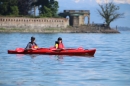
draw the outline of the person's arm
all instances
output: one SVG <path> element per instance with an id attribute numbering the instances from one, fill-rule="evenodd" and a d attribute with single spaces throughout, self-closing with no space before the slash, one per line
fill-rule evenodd
<path id="1" fill-rule="evenodd" d="M 29 42 L 26 47 L 25 49 L 28 50 L 32 50 L 32 47 L 30 42 Z"/>
<path id="2" fill-rule="evenodd" d="M 55 48 L 58 49 L 58 44 L 55 44 Z"/>

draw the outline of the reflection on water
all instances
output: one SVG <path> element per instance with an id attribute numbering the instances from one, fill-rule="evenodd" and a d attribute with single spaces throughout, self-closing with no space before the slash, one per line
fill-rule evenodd
<path id="1" fill-rule="evenodd" d="M 90 55 L 86 56 L 88 55 L 80 56 L 76 55 L 78 56 L 72 55 L 71 56 L 65 55 L 47 55 L 49 57 L 52 59 L 54 59 L 58 61 L 62 61 L 65 57 L 77 57 L 81 58 L 86 57 L 86 58 L 95 57 L 93 56 L 88 56 Z M 44 57 L 45 55 L 37 54 L 16 54 L 16 57 L 19 59 L 21 59 L 27 56 L 33 59 L 40 57 L 38 56 Z"/>
<path id="2" fill-rule="evenodd" d="M 120 34 L 86 34 L 78 33 L 80 34 L 75 33 L 71 34 L 67 33 L 55 34 L 51 34 L 23 33 L 0 33 L 0 45 L 0 86 L 68 86 L 121 86 L 130 86 L 130 45 L 129 47 L 130 39 L 129 32 L 123 32 Z M 22 47 L 24 48 L 29 41 L 31 36 L 35 36 L 37 44 L 41 47 L 49 47 L 53 45 L 55 41 L 58 37 L 62 37 L 65 47 L 76 48 L 83 46 L 85 49 L 96 48 L 97 50 L 94 57 L 75 56 L 43 55 L 39 55 L 31 54 L 33 55 L 15 54 L 7 54 L 7 50 L 10 49 L 14 49 L 18 47 Z"/>

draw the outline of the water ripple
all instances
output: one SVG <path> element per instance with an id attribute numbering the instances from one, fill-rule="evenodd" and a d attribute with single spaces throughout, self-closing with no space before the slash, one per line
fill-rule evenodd
<path id="1" fill-rule="evenodd" d="M 100 34 L 92 33 L 94 34 L 78 33 L 80 34 L 74 33 L 73 34 L 67 33 L 48 34 L 28 33 L 0 33 L 0 45 L 1 49 L 0 50 L 0 86 L 64 86 L 68 85 L 69 86 L 130 86 L 130 48 L 129 44 L 130 42 L 130 38 L 129 33 L 125 32 L 124 32 L 120 34 Z M 87 49 L 94 48 L 98 49 L 97 50 L 94 57 L 90 58 L 91 57 L 69 56 L 63 56 L 63 58 L 59 58 L 55 56 L 43 55 L 17 55 L 7 54 L 7 50 L 10 49 L 14 49 L 18 47 L 25 47 L 26 45 L 30 40 L 31 35 L 36 37 L 37 44 L 41 47 L 48 47 L 53 46 L 55 41 L 58 37 L 62 37 L 65 47 L 74 48 L 83 47 Z"/>

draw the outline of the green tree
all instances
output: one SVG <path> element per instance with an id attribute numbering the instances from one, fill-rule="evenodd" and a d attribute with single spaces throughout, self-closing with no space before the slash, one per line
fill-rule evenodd
<path id="1" fill-rule="evenodd" d="M 17 0 L 0 0 L 0 13 L 1 15 L 15 15 L 18 14 L 18 8 L 17 8 Z M 15 10 L 17 10 L 15 11 Z M 17 12 L 16 12 L 17 11 Z"/>
<path id="2" fill-rule="evenodd" d="M 32 8 L 31 4 L 33 3 L 33 0 L 18 0 L 18 3 L 19 15 L 29 15 L 29 12 Z"/>
<path id="3" fill-rule="evenodd" d="M 8 3 L 6 2 L 2 2 L 2 0 L 0 2 L 0 14 L 2 15 L 6 15 L 8 11 L 8 7 L 7 9 Z"/>
<path id="4" fill-rule="evenodd" d="M 58 10 L 59 6 L 58 5 L 58 1 L 52 0 L 50 0 L 51 8 L 53 18 L 54 17 L 58 16 L 57 15 Z"/>
<path id="5" fill-rule="evenodd" d="M 105 20 L 106 26 L 108 28 L 110 28 L 110 23 L 115 20 L 119 18 L 122 18 L 124 14 L 122 13 L 118 13 L 117 11 L 119 10 L 119 6 L 117 6 L 113 3 L 112 2 L 104 4 L 99 4 L 99 6 L 101 10 L 97 9 L 98 12 L 101 17 Z"/>
<path id="6" fill-rule="evenodd" d="M 33 1 L 31 0 L 0 0 L 0 14 L 3 15 L 15 15 L 13 16 L 18 15 L 29 15 L 29 11 L 31 10 L 31 5 Z"/>
<path id="7" fill-rule="evenodd" d="M 42 17 L 52 17 L 52 13 L 51 9 L 46 7 L 45 5 L 43 9 L 45 10 L 42 12 L 45 12 L 39 15 Z"/>
<path id="8" fill-rule="evenodd" d="M 59 7 L 58 4 L 58 2 L 54 0 L 37 0 L 36 2 L 32 3 L 32 6 L 35 6 L 33 5 L 38 6 L 39 10 L 40 16 L 42 15 L 43 16 L 44 14 L 44 17 L 49 17 L 50 16 L 54 17 L 57 16 L 57 12 Z M 48 14 L 50 15 L 45 15 Z M 51 16 L 50 14 L 51 12 Z"/>
<path id="9" fill-rule="evenodd" d="M 11 6 L 11 11 L 10 15 L 18 16 L 19 15 L 19 11 L 17 6 Z"/>

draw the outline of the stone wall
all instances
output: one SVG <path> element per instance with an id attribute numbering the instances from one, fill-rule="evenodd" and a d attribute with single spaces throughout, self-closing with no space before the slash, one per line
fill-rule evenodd
<path id="1" fill-rule="evenodd" d="M 18 28 L 22 29 L 23 28 L 27 29 L 30 28 L 28 29 L 43 28 L 66 28 L 69 24 L 69 20 L 65 18 L 34 18 L 20 17 L 0 17 L 0 28 Z"/>

